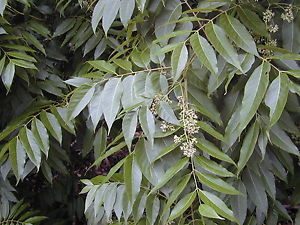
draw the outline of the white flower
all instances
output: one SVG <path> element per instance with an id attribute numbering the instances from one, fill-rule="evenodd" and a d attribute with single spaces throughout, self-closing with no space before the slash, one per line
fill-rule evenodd
<path id="1" fill-rule="evenodd" d="M 276 33 L 277 32 L 279 28 L 277 24 L 273 25 L 269 25 L 268 28 L 269 32 L 274 33 Z"/>
<path id="2" fill-rule="evenodd" d="M 294 20 L 294 17 L 292 9 L 292 5 L 289 5 L 288 7 L 284 9 L 285 12 L 281 14 L 281 19 L 290 23 L 291 22 Z"/>
<path id="3" fill-rule="evenodd" d="M 263 13 L 263 19 L 265 23 L 270 22 L 273 17 L 274 17 L 275 13 L 272 11 L 268 9 L 264 12 Z"/>

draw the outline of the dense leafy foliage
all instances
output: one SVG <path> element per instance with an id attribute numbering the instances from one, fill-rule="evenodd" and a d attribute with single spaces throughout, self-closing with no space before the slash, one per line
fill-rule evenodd
<path id="1" fill-rule="evenodd" d="M 261 0 L 202 0 L 39 0 L 0 0 L 0 71 L 1 77 L 0 142 L 0 224 L 86 224 L 119 224 L 161 225 L 172 224 L 198 224 L 207 225 L 224 224 L 275 225 L 279 223 L 300 223 L 299 205 L 300 201 L 299 131 L 300 111 L 299 95 L 300 59 L 300 32 L 299 1 Z"/>

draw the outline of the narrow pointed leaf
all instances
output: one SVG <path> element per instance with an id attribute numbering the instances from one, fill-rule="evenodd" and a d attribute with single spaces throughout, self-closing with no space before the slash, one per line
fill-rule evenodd
<path id="1" fill-rule="evenodd" d="M 13 172 L 17 179 L 18 182 L 19 180 L 22 175 L 24 171 L 26 156 L 26 154 L 22 145 L 19 139 L 18 138 L 14 138 L 14 139 L 10 141 L 9 146 L 9 158 Z"/>
<path id="2" fill-rule="evenodd" d="M 197 125 L 201 128 L 199 129 L 201 129 L 209 134 L 215 138 L 221 141 L 224 141 L 224 136 L 213 128 L 212 126 L 207 123 L 203 121 L 198 121 Z"/>
<path id="3" fill-rule="evenodd" d="M 124 164 L 124 173 L 125 189 L 127 196 L 129 200 L 132 204 L 134 203 L 140 191 L 140 187 L 142 179 L 142 174 L 134 158 L 134 157 L 133 153 L 132 155 L 128 156 L 125 161 Z"/>
<path id="4" fill-rule="evenodd" d="M 239 59 L 238 60 L 238 55 L 236 51 L 232 45 L 227 38 L 224 31 L 221 27 L 210 22 L 206 27 L 205 32 L 209 40 L 212 44 L 213 46 L 227 62 L 233 65 L 238 69 L 242 71 Z"/>
<path id="5" fill-rule="evenodd" d="M 267 195 L 266 194 L 263 183 L 260 177 L 253 172 L 251 171 L 247 168 L 245 171 L 245 173 L 243 175 L 243 180 L 247 190 L 248 195 L 255 205 L 267 215 L 268 203 Z"/>
<path id="6" fill-rule="evenodd" d="M 39 119 L 35 118 L 34 119 L 32 122 L 32 132 L 37 142 L 37 143 L 46 156 L 47 157 L 48 157 L 49 147 L 50 149 L 49 142 L 49 137 L 46 129 L 42 122 Z"/>
<path id="7" fill-rule="evenodd" d="M 34 165 L 39 169 L 41 162 L 41 151 L 37 143 L 35 138 L 30 130 L 26 128 L 22 128 L 19 133 L 19 137 L 22 144 L 29 158 Z"/>
<path id="8" fill-rule="evenodd" d="M 240 157 L 238 163 L 238 173 L 240 173 L 244 167 L 245 167 L 253 152 L 256 145 L 259 133 L 259 126 L 257 122 L 255 122 L 248 131 L 244 139 L 242 147 L 240 151 Z"/>
<path id="9" fill-rule="evenodd" d="M 242 193 L 241 195 L 237 195 L 231 196 L 230 201 L 231 199 L 231 205 L 234 215 L 237 219 L 241 225 L 244 224 L 247 214 L 247 195 L 245 186 L 240 180 L 237 185 L 237 189 Z"/>
<path id="10" fill-rule="evenodd" d="M 263 62 L 259 67 L 257 67 L 251 75 L 245 86 L 244 95 L 242 102 L 242 105 L 240 113 L 240 122 L 238 130 L 240 131 L 244 130 L 255 114 L 259 106 L 263 99 L 268 86 L 269 78 L 270 65 L 271 64 Z"/>
<path id="11" fill-rule="evenodd" d="M 277 78 L 273 80 L 268 89 L 266 93 L 265 99 L 265 103 L 270 109 L 270 126 L 273 126 L 279 119 L 283 111 L 287 101 L 289 90 L 289 80 L 286 74 L 282 73 L 280 74 L 279 74 Z"/>
<path id="12" fill-rule="evenodd" d="M 172 54 L 171 61 L 172 70 L 173 80 L 176 81 L 178 80 L 182 73 L 186 65 L 188 58 L 188 51 L 184 43 L 183 44 L 179 44 L 174 50 Z"/>
<path id="13" fill-rule="evenodd" d="M 285 131 L 284 131 L 276 124 L 271 128 L 270 133 L 270 140 L 272 144 L 289 153 L 299 156 L 299 150 L 298 148 L 292 141 Z"/>
<path id="14" fill-rule="evenodd" d="M 234 217 L 233 213 L 221 199 L 213 194 L 206 191 L 199 191 L 200 197 L 203 202 L 213 208 L 217 213 L 219 215 L 231 221 L 236 222 L 236 218 Z"/>
<path id="15" fill-rule="evenodd" d="M 121 0 L 120 11 L 120 17 L 121 21 L 126 29 L 128 23 L 132 16 L 135 6 L 135 0 Z"/>
<path id="16" fill-rule="evenodd" d="M 258 51 L 257 53 L 256 45 L 251 35 L 250 34 L 241 22 L 237 19 L 229 15 L 225 14 L 224 14 L 220 16 L 220 23 L 221 25 L 224 29 L 228 36 L 237 46 L 241 48 L 247 52 L 252 54 L 258 56 Z"/>
<path id="17" fill-rule="evenodd" d="M 139 111 L 139 121 L 141 125 L 142 129 L 146 136 L 148 140 L 149 140 L 152 144 L 154 140 L 155 126 L 154 117 L 153 115 L 147 107 L 142 107 Z"/>
<path id="18" fill-rule="evenodd" d="M 216 54 L 214 50 L 207 40 L 203 37 L 197 33 L 196 33 L 192 35 L 190 39 L 190 42 L 197 56 L 200 60 L 213 74 L 217 74 L 218 72 L 217 61 Z"/>
<path id="19" fill-rule="evenodd" d="M 101 104 L 104 106 L 103 109 L 104 117 L 108 127 L 108 130 L 110 130 L 113 123 L 119 111 L 120 107 L 120 102 L 123 90 L 121 79 L 117 78 L 112 78 L 106 83 L 102 92 Z"/>
<path id="20" fill-rule="evenodd" d="M 193 192 L 186 195 L 177 203 L 173 209 L 169 218 L 169 221 L 171 221 L 182 215 L 191 205 L 196 197 L 196 192 Z"/>
<path id="21" fill-rule="evenodd" d="M 76 89 L 75 90 L 70 100 L 68 108 L 69 108 L 69 113 L 70 117 L 68 118 L 72 119 L 76 117 L 89 103 L 93 96 L 95 89 L 95 87 L 93 86 L 91 87 L 87 85 L 83 85 Z"/>
<path id="22" fill-rule="evenodd" d="M 188 158 L 184 158 L 179 161 L 173 166 L 167 170 L 163 177 L 161 177 L 157 185 L 151 190 L 150 194 L 155 192 L 165 185 L 170 179 L 182 169 L 183 169 L 183 167 L 187 165 L 188 161 L 189 161 Z"/>
<path id="23" fill-rule="evenodd" d="M 123 119 L 122 124 L 122 130 L 124 134 L 124 138 L 129 150 L 131 150 L 131 146 L 133 138 L 135 134 L 136 129 L 138 120 L 138 111 L 132 111 L 134 112 L 130 112 L 126 113 Z"/>
<path id="24" fill-rule="evenodd" d="M 103 88 L 101 87 L 99 87 L 95 89 L 94 96 L 93 96 L 88 106 L 89 111 L 90 115 L 93 124 L 94 132 L 95 130 L 96 129 L 101 117 L 103 113 L 103 106 L 101 103 L 101 95 Z"/>
<path id="25" fill-rule="evenodd" d="M 121 3 L 120 0 L 112 0 L 110 1 L 106 1 L 104 8 L 103 13 L 102 25 L 105 33 L 107 36 L 108 31 L 116 17 L 119 10 L 120 4 Z"/>
<path id="26" fill-rule="evenodd" d="M 15 72 L 15 65 L 11 62 L 9 62 L 6 66 L 4 70 L 1 75 L 2 81 L 7 91 L 8 93 L 10 89 L 14 78 Z"/>
<path id="27" fill-rule="evenodd" d="M 47 129 L 54 138 L 61 144 L 62 142 L 62 130 L 60 125 L 58 121 L 54 115 L 50 113 L 43 111 L 42 111 L 40 115 L 40 118 L 42 122 Z"/>
<path id="28" fill-rule="evenodd" d="M 201 204 L 198 209 L 199 213 L 203 216 L 209 218 L 224 220 L 224 218 L 220 217 L 216 212 L 211 206 L 205 204 Z"/>
<path id="29" fill-rule="evenodd" d="M 104 0 L 98 0 L 98 1 L 94 8 L 92 15 L 91 24 L 92 24 L 92 28 L 94 32 L 95 34 L 96 32 L 96 30 L 99 23 L 103 15 L 103 14 L 105 3 L 108 1 Z"/>
<path id="30" fill-rule="evenodd" d="M 196 174 L 200 182 L 209 187 L 219 192 L 232 195 L 236 195 L 241 194 L 235 188 L 221 179 L 215 176 L 198 172 Z"/>
<path id="31" fill-rule="evenodd" d="M 221 165 L 217 163 L 212 160 L 210 160 L 202 156 L 198 156 L 194 158 L 196 163 L 202 167 L 204 169 L 216 175 L 223 177 L 231 177 L 235 176 L 234 174 L 229 171 Z"/>
<path id="32" fill-rule="evenodd" d="M 208 141 L 203 138 L 199 138 L 197 141 L 196 146 L 201 150 L 205 152 L 213 157 L 235 165 L 234 161 L 227 155 L 221 151 L 212 143 Z"/>
<path id="33" fill-rule="evenodd" d="M 179 121 L 176 116 L 173 110 L 169 104 L 169 103 L 162 101 L 161 101 L 159 105 L 158 111 L 158 115 L 165 121 L 172 124 L 179 125 Z"/>

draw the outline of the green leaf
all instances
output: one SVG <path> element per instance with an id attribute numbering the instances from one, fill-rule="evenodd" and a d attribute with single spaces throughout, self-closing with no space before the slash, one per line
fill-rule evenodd
<path id="1" fill-rule="evenodd" d="M 4 55 L 0 61 L 0 74 L 1 76 L 4 66 L 5 66 L 6 56 L 5 57 Z"/>
<path id="2" fill-rule="evenodd" d="M 242 194 L 238 195 L 232 195 L 230 199 L 231 205 L 234 215 L 237 219 L 241 225 L 244 224 L 247 214 L 247 194 L 245 186 L 242 182 L 243 181 L 238 181 L 237 188 Z"/>
<path id="3" fill-rule="evenodd" d="M 90 87 L 89 85 L 83 85 L 78 88 L 76 88 L 71 98 L 68 106 L 69 110 L 69 116 L 70 120 L 73 119 L 80 114 L 81 111 L 88 105 L 92 98 L 95 90 L 95 86 Z"/>
<path id="4" fill-rule="evenodd" d="M 109 191 L 107 191 L 104 197 L 104 206 L 106 217 L 110 219 L 112 215 L 113 206 L 114 206 L 116 198 L 117 184 L 118 183 L 113 183 L 108 186 Z"/>
<path id="5" fill-rule="evenodd" d="M 204 38 L 198 33 L 194 33 L 190 38 L 190 42 L 192 47 L 200 61 L 214 74 L 218 74 L 217 60 L 215 51 L 205 38 Z"/>
<path id="6" fill-rule="evenodd" d="M 298 147 L 294 144 L 288 135 L 276 124 L 271 128 L 270 133 L 270 140 L 272 144 L 289 153 L 299 156 L 299 151 Z"/>
<path id="7" fill-rule="evenodd" d="M 198 210 L 200 214 L 201 215 L 205 217 L 210 218 L 224 220 L 224 218 L 220 217 L 216 212 L 211 206 L 205 204 L 201 204 L 198 209 Z"/>
<path id="8" fill-rule="evenodd" d="M 160 204 L 160 202 L 158 198 L 154 195 L 150 195 L 147 199 L 146 204 L 146 213 L 147 219 L 150 225 L 154 225 L 157 218 L 159 214 Z"/>
<path id="9" fill-rule="evenodd" d="M 169 219 L 169 221 L 171 221 L 182 215 L 191 205 L 196 197 L 196 192 L 193 192 L 186 195 L 176 204 L 171 213 Z"/>
<path id="10" fill-rule="evenodd" d="M 288 70 L 290 71 L 285 71 L 286 73 L 294 77 L 299 78 L 300 78 L 300 70 Z"/>
<path id="11" fill-rule="evenodd" d="M 253 152 L 256 145 L 259 133 L 259 124 L 256 122 L 255 122 L 248 131 L 244 139 L 242 147 L 240 151 L 240 157 L 238 163 L 238 173 L 240 173 L 244 167 L 245 167 Z"/>
<path id="12" fill-rule="evenodd" d="M 121 21 L 125 28 L 127 28 L 128 23 L 132 16 L 135 6 L 135 0 L 121 0 L 120 9 L 120 17 Z"/>
<path id="13" fill-rule="evenodd" d="M 9 158 L 13 172 L 18 181 L 23 174 L 24 172 L 25 163 L 26 159 L 26 154 L 20 140 L 16 137 L 10 141 L 9 144 Z"/>
<path id="14" fill-rule="evenodd" d="M 209 206 L 213 208 L 216 212 L 216 213 L 225 218 L 226 218 L 231 221 L 236 222 L 236 218 L 234 217 L 233 213 L 226 205 L 221 199 L 213 194 L 206 191 L 199 190 L 199 194 L 202 201 Z"/>
<path id="15" fill-rule="evenodd" d="M 121 59 L 114 59 L 113 62 L 117 65 L 123 69 L 127 71 L 132 71 L 132 63 L 129 61 Z"/>
<path id="16" fill-rule="evenodd" d="M 16 59 L 10 59 L 10 62 L 14 64 L 19 67 L 21 67 L 27 69 L 32 69 L 37 70 L 36 66 L 33 63 L 22 60 Z"/>
<path id="17" fill-rule="evenodd" d="M 200 182 L 216 191 L 223 193 L 233 195 L 237 195 L 241 193 L 238 191 L 232 186 L 221 179 L 215 176 L 207 174 L 201 173 L 197 171 L 196 174 Z"/>
<path id="18" fill-rule="evenodd" d="M 103 88 L 101 87 L 96 86 L 96 88 L 93 96 L 88 106 L 89 112 L 93 126 L 94 130 L 96 129 L 101 117 L 103 113 L 103 107 L 101 103 L 101 96 Z"/>
<path id="19" fill-rule="evenodd" d="M 6 7 L 7 3 L 7 0 L 2 0 L 0 3 L 0 13 L 3 17 L 4 14 L 4 11 Z"/>
<path id="20" fill-rule="evenodd" d="M 39 40 L 33 35 L 27 32 L 24 32 L 23 35 L 29 44 L 33 45 L 36 49 L 40 50 L 45 56 L 46 54 L 46 52 L 43 46 Z"/>
<path id="21" fill-rule="evenodd" d="M 131 155 L 127 157 L 124 163 L 124 175 L 125 189 L 127 196 L 129 200 L 132 204 L 134 203 L 140 191 L 140 189 L 142 178 L 142 174 L 137 164 L 133 154 L 131 154 Z"/>
<path id="22" fill-rule="evenodd" d="M 175 149 L 181 144 L 178 143 L 174 143 L 162 149 L 159 155 L 154 159 L 152 163 L 156 162 L 156 161 L 166 155 L 171 152 Z"/>
<path id="23" fill-rule="evenodd" d="M 217 163 L 212 160 L 206 158 L 202 156 L 197 156 L 194 158 L 196 163 L 198 164 L 204 169 L 216 175 L 223 177 L 233 177 L 236 176 L 221 165 Z"/>
<path id="24" fill-rule="evenodd" d="M 22 59 L 32 62 L 37 62 L 35 58 L 27 54 L 22 52 L 11 51 L 6 53 L 6 54 L 10 56 L 18 59 Z"/>
<path id="25" fill-rule="evenodd" d="M 19 137 L 22 144 L 29 158 L 34 165 L 39 169 L 41 162 L 41 152 L 36 140 L 30 130 L 24 127 L 20 130 L 19 135 Z"/>
<path id="26" fill-rule="evenodd" d="M 171 61 L 172 70 L 173 80 L 176 81 L 178 80 L 184 69 L 186 65 L 188 58 L 188 51 L 184 43 L 180 44 L 174 49 L 174 50 L 172 54 Z"/>
<path id="27" fill-rule="evenodd" d="M 176 200 L 183 191 L 186 188 L 189 181 L 191 177 L 191 174 L 188 174 L 183 177 L 183 178 L 178 181 L 178 186 L 177 184 L 172 192 L 172 193 L 168 199 L 163 211 L 163 215 L 167 210 Z"/>
<path id="28" fill-rule="evenodd" d="M 45 216 L 34 216 L 32 217 L 31 217 L 25 220 L 24 223 L 27 224 L 35 224 L 47 219 L 49 218 Z"/>
<path id="29" fill-rule="evenodd" d="M 197 148 L 198 148 L 215 158 L 219 159 L 223 161 L 228 162 L 234 165 L 235 165 L 234 161 L 227 155 L 221 151 L 212 143 L 208 141 L 203 138 L 199 138 L 198 140 L 197 138 L 197 142 L 196 144 Z"/>
<path id="30" fill-rule="evenodd" d="M 69 18 L 65 20 L 57 26 L 55 31 L 53 35 L 53 37 L 56 37 L 61 35 L 67 32 L 73 28 L 76 22 L 76 19 L 74 18 Z"/>
<path id="31" fill-rule="evenodd" d="M 98 1 L 93 10 L 91 22 L 93 31 L 94 31 L 95 34 L 96 32 L 96 30 L 99 23 L 103 15 L 104 8 L 107 1 L 108 0 L 98 0 Z"/>
<path id="32" fill-rule="evenodd" d="M 123 119 L 122 122 L 122 130 L 124 134 L 124 138 L 129 150 L 131 150 L 131 147 L 132 141 L 134 137 L 137 125 L 138 119 L 138 111 L 133 111 L 125 114 Z"/>
<path id="33" fill-rule="evenodd" d="M 287 75 L 283 73 L 282 73 L 277 76 L 277 78 L 273 80 L 268 89 L 266 93 L 265 99 L 265 103 L 270 109 L 270 126 L 273 126 L 279 119 L 283 111 L 287 101 L 289 90 L 289 79 Z"/>
<path id="34" fill-rule="evenodd" d="M 263 62 L 260 66 L 255 69 L 248 80 L 245 86 L 243 99 L 242 101 L 242 105 L 240 113 L 240 120 L 238 130 L 240 131 L 244 130 L 247 125 L 251 121 L 264 97 L 268 85 L 269 79 L 270 64 L 265 62 Z"/>
<path id="35" fill-rule="evenodd" d="M 247 168 L 245 171 L 245 173 L 243 175 L 243 180 L 246 187 L 247 191 L 249 197 L 257 207 L 260 210 L 266 215 L 267 215 L 268 205 L 268 201 L 267 197 L 262 180 L 261 179 L 257 174 L 251 171 Z"/>
<path id="36" fill-rule="evenodd" d="M 141 107 L 139 111 L 139 121 L 141 125 L 142 129 L 150 143 L 153 143 L 154 139 L 155 127 L 154 117 L 153 115 L 148 108 L 148 107 L 143 106 L 145 107 Z"/>
<path id="37" fill-rule="evenodd" d="M 94 143 L 93 142 L 94 150 L 94 158 L 96 159 L 100 157 L 104 152 L 106 148 L 107 142 L 107 133 L 106 129 L 102 126 L 97 132 L 95 136 Z"/>
<path id="38" fill-rule="evenodd" d="M 68 110 L 67 108 L 55 107 L 51 107 L 51 111 L 52 113 L 58 121 L 61 126 L 67 131 L 75 135 L 75 130 L 73 122 L 69 120 L 68 114 Z"/>
<path id="39" fill-rule="evenodd" d="M 224 136 L 213 128 L 212 126 L 207 123 L 203 121 L 198 121 L 197 124 L 199 127 L 201 129 L 209 134 L 215 138 L 221 141 L 224 141 Z"/>
<path id="40" fill-rule="evenodd" d="M 269 33 L 267 32 L 265 23 L 262 21 L 256 13 L 248 9 L 240 7 L 238 7 L 237 10 L 239 17 L 244 25 L 248 28 L 252 30 L 256 34 L 261 36 L 268 37 L 269 35 Z"/>
<path id="41" fill-rule="evenodd" d="M 62 132 L 61 127 L 56 118 L 53 114 L 43 111 L 42 111 L 40 115 L 40 118 L 42 122 L 47 129 L 54 138 L 61 144 L 62 142 Z"/>
<path id="42" fill-rule="evenodd" d="M 163 175 L 155 186 L 151 191 L 150 194 L 154 193 L 155 192 L 161 188 L 167 183 L 171 180 L 171 178 L 186 166 L 189 160 L 188 158 L 184 158 L 180 160 L 177 163 L 167 170 L 165 174 Z"/>
<path id="43" fill-rule="evenodd" d="M 14 64 L 10 61 L 6 66 L 4 70 L 3 72 L 2 70 L 1 78 L 4 85 L 7 91 L 7 93 L 9 92 L 14 78 L 15 72 L 15 64 Z"/>
<path id="44" fill-rule="evenodd" d="M 89 64 L 93 67 L 99 70 L 107 73 L 116 74 L 116 69 L 114 65 L 110 63 L 103 60 L 95 60 L 93 61 L 88 61 Z"/>
<path id="45" fill-rule="evenodd" d="M 158 112 L 159 117 L 163 119 L 165 121 L 172 124 L 179 125 L 180 123 L 175 114 L 173 110 L 169 104 L 170 103 L 164 102 L 166 101 L 161 101 L 159 104 L 158 110 L 157 114 Z"/>
<path id="46" fill-rule="evenodd" d="M 31 126 L 32 132 L 37 142 L 37 143 L 43 152 L 45 153 L 46 157 L 48 157 L 49 147 L 50 149 L 49 142 L 49 137 L 46 129 L 44 125 L 39 119 L 35 118 L 34 118 L 31 124 Z"/>
<path id="47" fill-rule="evenodd" d="M 257 53 L 256 45 L 251 35 L 250 34 L 241 22 L 235 18 L 226 14 L 224 14 L 220 16 L 220 23 L 221 25 L 224 29 L 227 34 L 227 35 L 237 46 L 241 48 L 247 52 L 252 54 L 258 56 L 258 51 Z"/>
<path id="48" fill-rule="evenodd" d="M 107 37 L 107 35 L 108 31 L 116 17 L 118 13 L 120 5 L 120 0 L 114 0 L 112 1 L 106 1 L 103 11 L 103 15 L 102 24 L 103 29 Z"/>
<path id="49" fill-rule="evenodd" d="M 212 44 L 213 46 L 227 62 L 233 65 L 238 69 L 242 72 L 242 70 L 239 59 L 238 60 L 238 55 L 236 51 L 232 45 L 227 38 L 224 31 L 221 27 L 210 22 L 205 28 L 205 32 L 209 40 Z"/>
<path id="50" fill-rule="evenodd" d="M 117 145 L 113 147 L 112 147 L 101 156 L 95 160 L 95 161 L 92 165 L 91 167 L 95 166 L 99 166 L 103 160 L 110 156 L 111 155 L 119 151 L 124 147 L 126 146 L 126 143 L 124 142 L 122 142 Z"/>
<path id="51" fill-rule="evenodd" d="M 102 92 L 101 105 L 102 103 L 103 109 L 104 117 L 108 127 L 109 132 L 115 119 L 119 111 L 120 107 L 120 102 L 123 90 L 121 79 L 117 78 L 112 78 L 106 83 Z"/>

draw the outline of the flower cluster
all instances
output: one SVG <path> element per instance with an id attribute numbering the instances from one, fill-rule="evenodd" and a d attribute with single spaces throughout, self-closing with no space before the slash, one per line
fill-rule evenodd
<path id="1" fill-rule="evenodd" d="M 273 18 L 275 14 L 272 10 L 268 9 L 264 12 L 263 13 L 263 19 L 265 23 L 266 23 L 270 22 L 272 18 Z"/>
<path id="2" fill-rule="evenodd" d="M 263 13 L 263 20 L 266 24 L 267 28 L 270 33 L 275 33 L 279 30 L 279 26 L 278 25 L 273 23 L 272 20 L 274 18 L 275 14 L 272 10 L 268 9 L 264 12 Z"/>
<path id="3" fill-rule="evenodd" d="M 182 123 L 184 127 L 184 130 L 186 134 L 191 135 L 198 133 L 199 129 L 199 128 L 197 125 L 197 118 L 198 118 L 195 112 L 195 110 L 191 109 L 188 108 L 188 105 L 184 100 L 182 96 L 178 97 L 179 102 L 178 104 L 181 110 L 180 115 L 180 120 Z"/>
<path id="4" fill-rule="evenodd" d="M 158 108 L 161 101 L 165 101 L 166 102 L 171 103 L 171 101 L 167 96 L 159 94 L 155 95 L 151 105 L 150 110 L 153 114 L 154 115 L 156 116 L 158 113 Z"/>
<path id="5" fill-rule="evenodd" d="M 292 9 L 292 5 L 290 5 L 284 9 L 284 13 L 281 14 L 281 19 L 290 23 L 291 22 L 294 20 L 294 17 Z"/>
<path id="6" fill-rule="evenodd" d="M 165 122 L 167 121 L 162 121 L 161 125 L 160 126 L 160 130 L 161 128 L 162 132 L 173 131 L 175 131 L 175 127 L 169 123 Z"/>
<path id="7" fill-rule="evenodd" d="M 192 157 L 196 151 L 196 148 L 194 146 L 197 141 L 196 138 L 191 138 L 193 139 L 188 139 L 187 141 L 182 143 L 180 147 L 181 151 L 183 151 L 183 155 L 187 156 L 188 157 Z"/>
<path id="8" fill-rule="evenodd" d="M 277 24 L 270 24 L 269 26 L 268 24 L 268 29 L 270 33 L 276 33 L 279 29 L 279 28 Z"/>
<path id="9" fill-rule="evenodd" d="M 174 142 L 179 144 L 180 142 L 181 144 L 180 148 L 184 155 L 188 157 L 192 157 L 196 151 L 195 145 L 197 142 L 196 138 L 193 135 L 199 132 L 199 128 L 197 125 L 197 120 L 198 118 L 194 110 L 189 108 L 189 106 L 182 96 L 178 96 L 178 105 L 181 111 L 180 114 L 180 121 L 183 125 L 184 132 L 185 133 L 180 136 L 175 135 L 174 138 Z"/>

